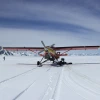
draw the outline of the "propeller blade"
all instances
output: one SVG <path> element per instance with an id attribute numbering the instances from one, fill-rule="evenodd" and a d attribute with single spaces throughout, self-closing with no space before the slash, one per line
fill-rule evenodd
<path id="1" fill-rule="evenodd" d="M 41 42 L 44 47 L 45 52 L 47 50 L 48 50 L 45 45 L 43 41 L 41 41 Z"/>
<path id="2" fill-rule="evenodd" d="M 41 41 L 41 42 L 44 47 L 44 51 L 47 51 L 49 56 L 50 56 L 51 59 L 52 56 L 50 54 L 43 41 Z"/>
<path id="3" fill-rule="evenodd" d="M 39 54 L 41 53 L 46 50 L 42 50 L 37 53 Z"/>
<path id="4" fill-rule="evenodd" d="M 45 47 L 46 47 L 43 41 L 41 41 L 42 45 Z"/>
<path id="5" fill-rule="evenodd" d="M 49 47 L 54 47 L 55 44 L 53 44 Z"/>

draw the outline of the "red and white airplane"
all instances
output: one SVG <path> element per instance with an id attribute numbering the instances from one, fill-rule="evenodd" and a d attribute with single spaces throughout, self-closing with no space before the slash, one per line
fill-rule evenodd
<path id="1" fill-rule="evenodd" d="M 90 50 L 94 49 L 94 50 L 99 48 L 100 46 L 76 46 L 62 47 L 54 47 L 55 44 L 53 44 L 50 46 L 45 46 L 44 42 L 42 40 L 41 42 L 43 46 L 44 47 L 3 47 L 3 49 L 10 51 L 34 51 L 32 52 L 36 51 L 40 51 L 37 53 L 41 56 L 43 56 L 41 60 L 42 61 L 37 61 L 37 65 L 42 66 L 43 63 L 49 61 L 53 61 L 53 63 L 56 63 L 58 65 L 69 64 L 65 62 L 63 57 L 60 62 L 59 60 L 58 62 L 59 57 L 62 56 L 66 56 L 68 55 L 64 53 L 67 52 L 71 50 Z M 57 51 L 64 51 L 62 50 L 66 51 L 60 54 L 61 53 Z M 44 54 L 40 54 L 43 52 L 44 52 Z M 42 60 L 45 59 L 44 61 Z M 71 62 L 70 64 L 72 64 Z"/>

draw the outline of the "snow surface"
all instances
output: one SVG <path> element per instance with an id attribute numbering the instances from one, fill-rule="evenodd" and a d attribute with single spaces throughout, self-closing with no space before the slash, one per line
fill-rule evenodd
<path id="1" fill-rule="evenodd" d="M 6 60 L 4 62 L 3 60 L 3 56 L 0 56 L 0 100 L 100 100 L 100 56 L 73 56 L 65 57 L 66 61 L 71 62 L 73 62 L 73 65 L 64 65 L 63 67 L 59 67 L 49 66 L 51 65 L 45 65 L 42 67 L 38 67 L 35 65 L 37 61 L 41 59 L 41 57 L 30 57 L 20 56 L 22 57 L 16 56 L 18 57 L 12 56 L 6 56 Z M 51 62 L 47 62 L 47 64 L 48 64 Z"/>

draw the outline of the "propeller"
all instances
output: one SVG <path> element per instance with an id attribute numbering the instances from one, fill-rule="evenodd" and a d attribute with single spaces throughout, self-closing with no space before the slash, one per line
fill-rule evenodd
<path id="1" fill-rule="evenodd" d="M 44 50 L 39 51 L 38 54 L 42 53 L 42 52 L 47 50 L 47 49 L 43 41 L 41 41 L 42 45 L 44 46 Z"/>
<path id="2" fill-rule="evenodd" d="M 49 47 L 54 47 L 55 44 L 53 44 Z"/>
<path id="3" fill-rule="evenodd" d="M 50 54 L 43 41 L 40 42 L 42 43 L 44 47 L 44 51 L 47 51 L 50 58 L 52 58 L 52 56 Z M 49 47 L 54 46 L 54 44 L 52 45 Z"/>
<path id="4" fill-rule="evenodd" d="M 39 50 L 38 54 L 42 53 L 44 50 L 44 49 L 40 51 Z"/>
<path id="5" fill-rule="evenodd" d="M 43 41 L 41 41 L 41 42 L 44 47 L 45 52 L 47 49 Z"/>
<path id="6" fill-rule="evenodd" d="M 51 59 L 51 56 L 48 50 L 43 41 L 41 41 L 42 45 L 44 46 L 44 50 L 42 50 L 39 52 L 37 53 L 39 54 L 43 52 L 43 51 L 47 51 Z M 49 47 L 56 45 L 54 44 Z"/>

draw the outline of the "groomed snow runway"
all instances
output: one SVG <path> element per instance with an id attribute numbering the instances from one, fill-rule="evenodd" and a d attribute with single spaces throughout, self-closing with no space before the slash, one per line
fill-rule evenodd
<path id="1" fill-rule="evenodd" d="M 100 56 L 73 56 L 65 57 L 66 61 L 69 62 L 73 62 L 73 65 L 65 65 L 62 67 L 54 67 L 49 65 L 45 65 L 42 67 L 38 67 L 35 65 L 37 61 L 41 59 L 40 57 L 6 57 L 6 61 L 3 61 L 3 57 L 1 55 L 0 57 L 0 100 L 100 100 Z M 49 64 L 50 62 L 46 63 Z"/>

